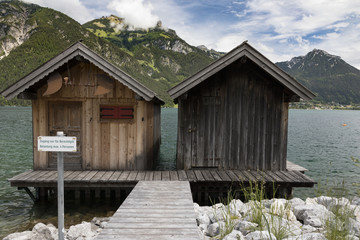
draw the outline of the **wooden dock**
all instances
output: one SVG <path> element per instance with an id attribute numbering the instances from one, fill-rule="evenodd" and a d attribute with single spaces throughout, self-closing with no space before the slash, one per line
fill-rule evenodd
<path id="1" fill-rule="evenodd" d="M 135 187 L 98 236 L 96 240 L 134 240 L 139 239 L 146 240 L 150 239 L 165 240 L 198 240 L 199 238 L 191 193 L 190 185 L 188 181 L 139 181 Z"/>
<path id="2" fill-rule="evenodd" d="M 264 183 L 267 189 L 275 191 L 277 197 L 290 197 L 292 192 L 292 187 L 313 187 L 316 182 L 299 171 L 294 170 L 278 171 L 259 171 L 237 170 L 197 169 L 193 170 L 163 171 L 123 171 L 119 170 L 115 171 L 90 170 L 80 171 L 64 171 L 64 182 L 65 190 L 73 191 L 66 196 L 83 199 L 110 198 L 118 198 L 125 199 L 134 186 L 140 181 L 189 181 L 194 201 L 200 204 L 208 205 L 213 201 L 225 197 L 227 193 L 230 189 L 240 195 L 235 195 L 241 197 L 241 187 L 256 182 Z M 9 179 L 11 186 L 26 190 L 26 191 L 34 201 L 41 199 L 45 199 L 56 190 L 57 182 L 57 172 L 54 170 L 29 170 Z M 36 190 L 37 194 L 35 197 L 28 188 L 33 186 Z"/>
<path id="3" fill-rule="evenodd" d="M 64 171 L 64 180 L 65 188 L 108 187 L 134 187 L 140 181 L 188 181 L 191 183 L 241 183 L 258 182 L 271 183 L 275 183 L 281 186 L 302 187 L 312 187 L 316 182 L 302 173 L 298 171 L 289 170 L 285 171 L 258 171 L 236 170 L 208 170 L 201 169 L 197 170 L 160 171 L 99 171 L 95 170 L 91 171 Z M 8 180 L 13 187 L 56 187 L 57 181 L 57 171 L 53 170 L 29 170 L 9 179 Z"/>

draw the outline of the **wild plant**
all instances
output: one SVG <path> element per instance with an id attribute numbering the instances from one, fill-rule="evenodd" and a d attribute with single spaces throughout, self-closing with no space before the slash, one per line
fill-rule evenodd
<path id="1" fill-rule="evenodd" d="M 213 212 L 215 219 L 218 216 L 217 211 L 221 211 L 220 212 L 221 219 L 224 223 L 219 226 L 219 235 L 214 238 L 220 240 L 224 238 L 227 235 L 231 233 L 236 225 L 239 218 L 238 216 L 233 214 L 232 208 L 235 208 L 235 202 L 231 200 L 235 199 L 234 198 L 234 195 L 230 189 L 227 194 L 226 198 L 221 198 L 220 197 L 219 202 L 223 204 L 223 207 L 217 208 L 213 208 Z M 210 200 L 213 206 L 214 205 L 211 199 Z M 216 221 L 219 221 L 220 219 L 216 219 Z"/>
<path id="2" fill-rule="evenodd" d="M 344 205 L 336 204 L 336 203 L 331 206 L 329 206 L 329 210 L 333 213 L 326 219 L 325 226 L 325 237 L 330 240 L 345 240 L 345 239 L 349 240 L 349 234 L 351 237 L 351 233 L 350 228 L 352 224 L 351 223 L 351 219 L 355 218 L 354 211 L 356 210 L 352 208 L 350 208 L 350 202 L 349 202 Z M 335 203 L 339 199 L 334 198 Z"/>
<path id="3" fill-rule="evenodd" d="M 351 219 L 356 218 L 354 213 L 356 209 L 350 207 L 352 201 L 344 201 L 344 199 L 348 199 L 349 193 L 348 189 L 346 189 L 344 181 L 331 184 L 327 180 L 324 184 L 318 184 L 317 196 L 325 195 L 333 199 L 328 206 L 324 206 L 333 214 L 329 214 L 325 220 L 325 227 L 324 225 L 325 232 L 324 234 L 327 239 L 332 240 L 347 240 L 351 239 L 351 233 L 350 229 L 351 225 Z M 359 164 L 358 159 L 352 158 L 356 166 Z"/>
<path id="4" fill-rule="evenodd" d="M 263 182 L 259 183 L 250 181 L 249 186 L 245 186 L 245 184 L 241 182 L 241 189 L 244 196 L 245 202 L 248 202 L 251 206 L 252 209 L 250 210 L 249 221 L 257 224 L 258 225 L 257 229 L 262 231 L 263 229 L 264 231 L 263 218 L 263 211 L 265 208 L 262 203 L 262 200 L 266 199 L 265 198 L 265 189 L 264 184 Z"/>
<path id="5" fill-rule="evenodd" d="M 275 207 L 271 207 L 270 210 L 266 210 L 265 206 L 263 204 L 263 200 L 266 199 L 266 189 L 263 182 L 259 183 L 253 182 L 255 183 L 250 182 L 248 187 L 244 187 L 244 185 L 241 187 L 246 201 L 250 203 L 252 208 L 250 211 L 249 220 L 250 221 L 257 224 L 256 228 L 250 230 L 268 231 L 270 235 L 270 239 L 272 239 L 271 232 L 277 240 L 281 240 L 286 238 L 291 235 L 289 223 L 284 219 L 290 220 L 290 205 L 287 201 L 280 209 Z M 277 190 L 273 184 L 273 198 L 275 198 L 276 190 Z"/>

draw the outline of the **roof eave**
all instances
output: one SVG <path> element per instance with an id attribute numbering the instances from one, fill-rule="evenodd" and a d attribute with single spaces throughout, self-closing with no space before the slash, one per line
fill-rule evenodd
<path id="1" fill-rule="evenodd" d="M 276 79 L 282 84 L 294 93 L 304 100 L 310 100 L 316 96 L 316 95 L 278 67 L 250 45 L 246 41 L 221 58 L 211 64 L 192 76 L 167 91 L 173 99 L 176 99 L 217 72 L 244 56 L 248 57 L 252 61 L 262 68 L 266 72 L 272 76 Z"/>

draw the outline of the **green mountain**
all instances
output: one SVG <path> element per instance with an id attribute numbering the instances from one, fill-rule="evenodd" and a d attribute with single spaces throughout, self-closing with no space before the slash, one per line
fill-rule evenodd
<path id="1" fill-rule="evenodd" d="M 157 93 L 166 102 L 166 106 L 173 106 L 172 101 L 167 93 L 168 89 L 195 73 L 224 54 L 209 49 L 203 46 L 195 47 L 188 44 L 178 36 L 174 30 L 163 28 L 160 22 L 151 29 L 138 29 L 126 24 L 125 20 L 112 15 L 91 21 L 82 25 L 60 12 L 16 0 L 12 1 L 0 1 L 0 91 L 29 73 L 82 38 L 83 43 L 103 57 L 126 72 Z M 323 103 L 360 104 L 360 71 L 346 63 L 339 57 L 328 54 L 324 51 L 316 49 L 304 56 L 296 57 L 289 61 L 276 63 L 278 66 L 294 77 L 318 95 L 315 101 Z M 17 105 L 27 103 L 20 100 L 10 102 Z M 6 100 L 0 97 L 0 105 L 9 104 Z"/>
<path id="2" fill-rule="evenodd" d="M 152 29 L 148 30 L 133 29 L 129 26 L 122 24 L 123 19 L 114 16 L 98 19 L 82 25 L 61 12 L 31 4 L 27 4 L 20 1 L 2 1 L 0 7 L 0 91 L 29 73 L 76 42 L 80 40 L 91 49 L 138 80 L 146 86 L 156 92 L 165 101 L 167 106 L 173 106 L 172 101 L 167 93 L 168 89 L 179 82 L 195 73 L 221 55 L 215 51 L 205 50 L 191 46 L 177 36 L 174 30 L 164 30 L 160 24 Z M 2 98 L 0 104 L 9 104 L 6 100 Z M 120 24 L 125 25 L 123 30 Z M 17 105 L 20 101 L 15 101 Z"/>
<path id="3" fill-rule="evenodd" d="M 153 80 L 169 89 L 176 84 L 189 77 L 212 62 L 215 59 L 219 58 L 222 54 L 215 51 L 202 48 L 195 47 L 188 44 L 178 36 L 174 30 L 163 28 L 160 21 L 154 28 L 146 29 L 137 29 L 126 24 L 124 19 L 111 15 L 111 16 L 93 20 L 82 26 L 99 37 L 105 39 L 117 46 L 122 50 L 128 53 L 136 59 L 138 63 L 146 69 L 146 74 Z"/>
<path id="4" fill-rule="evenodd" d="M 315 101 L 323 103 L 356 104 L 360 104 L 360 70 L 348 64 L 338 56 L 331 55 L 325 51 L 317 49 L 315 49 L 304 56 L 295 57 L 288 61 L 275 63 L 281 68 L 318 95 Z"/>

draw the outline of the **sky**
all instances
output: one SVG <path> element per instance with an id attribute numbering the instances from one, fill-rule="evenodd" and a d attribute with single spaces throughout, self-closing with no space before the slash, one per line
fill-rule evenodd
<path id="1" fill-rule="evenodd" d="M 155 26 L 160 19 L 164 27 L 175 30 L 180 37 L 190 44 L 195 46 L 204 45 L 208 48 L 223 52 L 227 52 L 239 45 L 245 40 L 273 62 L 290 60 L 292 57 L 305 55 L 314 49 L 322 49 L 333 55 L 341 56 L 348 63 L 360 69 L 360 0 L 354 0 L 207 0 L 75 0 L 24 0 L 41 6 L 52 8 L 66 14 L 81 23 L 112 14 L 125 18 L 128 23 L 137 27 L 147 28 Z"/>

